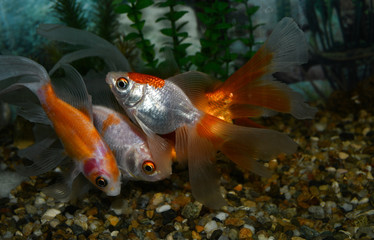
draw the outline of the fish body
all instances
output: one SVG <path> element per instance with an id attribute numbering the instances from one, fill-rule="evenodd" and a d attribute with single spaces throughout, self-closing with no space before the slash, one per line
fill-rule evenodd
<path id="1" fill-rule="evenodd" d="M 99 133 L 94 126 L 88 110 L 78 109 L 69 104 L 58 97 L 51 83 L 48 75 L 44 68 L 31 60 L 22 57 L 6 56 L 0 56 L 0 81 L 4 82 L 9 79 L 16 79 L 15 83 L 6 88 L 0 92 L 1 95 L 23 87 L 27 87 L 38 97 L 39 101 L 63 146 L 66 154 L 75 161 L 75 166 L 71 174 L 70 179 L 68 184 L 71 185 L 76 176 L 81 172 L 90 182 L 110 196 L 115 196 L 120 193 L 121 183 L 120 179 L 121 175 L 114 157 L 110 149 L 102 139 Z M 33 164 L 28 168 L 28 174 L 32 175 L 37 172 L 48 170 L 44 165 L 49 166 L 54 166 L 59 162 L 50 156 L 46 158 L 35 160 Z M 25 155 L 33 153 L 30 149 Z M 46 146 L 39 146 L 38 149 Z"/>
<path id="2" fill-rule="evenodd" d="M 169 134 L 185 124 L 194 124 L 201 115 L 198 109 L 196 109 L 187 96 L 180 88 L 173 83 L 153 76 L 136 73 L 112 72 L 108 74 L 106 79 L 108 84 L 115 87 L 121 91 L 116 91 L 115 95 L 119 102 L 130 115 L 135 117 L 146 126 L 151 126 L 151 130 L 159 134 Z M 152 84 L 145 84 L 142 82 L 153 81 L 155 82 Z M 122 88 L 119 85 L 124 84 Z"/>
<path id="3" fill-rule="evenodd" d="M 303 33 L 291 19 L 285 17 L 275 28 L 268 40 L 251 60 L 235 73 L 224 83 L 219 83 L 201 73 L 193 72 L 183 74 L 164 80 L 156 77 L 138 73 L 112 72 L 107 75 L 106 80 L 116 98 L 132 119 L 137 122 L 150 139 L 156 134 L 167 134 L 175 131 L 175 144 L 177 159 L 187 159 L 192 192 L 195 198 L 210 207 L 217 208 L 225 204 L 219 189 L 219 179 L 212 165 L 217 150 L 222 151 L 225 155 L 244 169 L 248 169 L 263 176 L 270 176 L 269 171 L 255 161 L 259 159 L 269 159 L 283 152 L 289 154 L 295 152 L 298 145 L 286 135 L 272 130 L 244 127 L 232 124 L 232 120 L 246 117 L 266 115 L 268 111 L 288 112 L 298 118 L 310 118 L 316 111 L 305 104 L 302 97 L 292 91 L 286 86 L 271 79 L 271 74 L 276 71 L 281 71 L 292 65 L 304 63 L 307 59 L 307 47 Z M 149 139 L 150 146 L 155 143 Z"/>
<path id="4" fill-rule="evenodd" d="M 157 181 L 165 178 L 171 176 L 171 160 L 169 161 L 167 166 L 160 165 L 154 161 L 147 143 L 146 135 L 125 116 L 107 107 L 93 105 L 93 116 L 94 124 L 104 139 L 115 155 L 119 167 L 122 173 L 122 177 L 127 180 Z"/>

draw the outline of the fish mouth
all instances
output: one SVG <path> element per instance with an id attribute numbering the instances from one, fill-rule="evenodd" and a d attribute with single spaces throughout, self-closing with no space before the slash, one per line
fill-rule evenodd
<path id="1" fill-rule="evenodd" d="M 120 194 L 121 190 L 120 186 L 116 187 L 112 187 L 105 193 L 109 196 L 118 196 Z"/>

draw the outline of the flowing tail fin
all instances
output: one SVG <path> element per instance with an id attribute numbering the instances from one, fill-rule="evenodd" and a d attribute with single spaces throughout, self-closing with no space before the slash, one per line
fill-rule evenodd
<path id="1" fill-rule="evenodd" d="M 263 45 L 249 61 L 232 75 L 221 85 L 209 94 L 210 99 L 215 99 L 219 95 L 226 95 L 230 96 L 230 101 L 231 119 L 264 115 L 268 115 L 272 111 L 288 113 L 299 119 L 305 119 L 312 118 L 316 112 L 315 108 L 311 107 L 305 103 L 302 95 L 293 91 L 285 84 L 273 80 L 272 74 L 276 72 L 282 72 L 287 71 L 290 67 L 302 64 L 308 62 L 308 46 L 304 34 L 297 25 L 291 18 L 283 18 L 275 27 L 273 31 L 267 40 Z"/>
<path id="2" fill-rule="evenodd" d="M 234 119 L 262 116 L 268 116 L 276 112 L 290 113 L 295 117 L 299 119 L 304 119 L 313 118 L 317 110 L 304 102 L 303 96 L 292 90 L 285 84 L 274 80 L 272 74 L 276 72 L 287 71 L 290 67 L 306 63 L 308 59 L 308 46 L 304 34 L 297 25 L 291 18 L 283 18 L 275 27 L 272 33 L 263 45 L 249 61 L 232 75 L 225 82 L 221 82 L 201 72 L 189 72 L 177 75 L 168 79 L 180 87 L 188 96 L 196 107 L 203 111 L 215 116 L 226 121 L 230 121 Z"/>
<path id="3" fill-rule="evenodd" d="M 219 191 L 219 180 L 218 176 L 214 170 L 213 162 L 215 161 L 215 155 L 217 150 L 221 151 L 231 160 L 243 168 L 265 177 L 269 177 L 271 175 L 268 169 L 256 161 L 259 159 L 268 160 L 282 153 L 290 154 L 295 152 L 297 148 L 297 144 L 285 134 L 273 130 L 243 127 L 231 124 L 208 114 L 203 114 L 199 122 L 194 127 L 184 127 L 177 130 L 176 135 L 176 147 L 177 155 L 181 152 L 187 154 L 188 160 L 190 180 L 192 191 L 195 198 L 211 208 L 218 208 L 226 203 Z M 180 146 L 188 146 L 185 148 Z"/>
<path id="4" fill-rule="evenodd" d="M 37 93 L 41 86 L 45 84 L 50 82 L 50 78 L 44 67 L 33 61 L 29 59 L 24 57 L 14 56 L 0 56 L 0 89 L 4 89 L 0 91 L 0 95 L 4 94 L 23 87 L 23 86 L 29 88 L 34 94 L 39 95 Z"/>

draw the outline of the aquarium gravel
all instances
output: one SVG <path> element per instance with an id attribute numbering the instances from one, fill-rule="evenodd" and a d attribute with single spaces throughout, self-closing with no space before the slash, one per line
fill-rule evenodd
<path id="1" fill-rule="evenodd" d="M 373 175 L 374 153 L 374 116 L 362 109 L 357 115 L 350 114 L 342 116 L 333 112 L 321 110 L 314 120 L 302 121 L 283 115 L 265 119 L 262 123 L 266 126 L 289 134 L 300 146 L 296 154 L 290 156 L 282 155 L 265 164 L 274 172 L 270 179 L 262 178 L 252 173 L 242 171 L 228 161 L 218 161 L 217 166 L 221 176 L 221 190 L 229 204 L 218 210 L 208 209 L 194 199 L 191 195 L 187 170 L 180 166 L 174 166 L 174 173 L 169 179 L 155 183 L 129 182 L 122 187 L 122 194 L 118 197 L 108 197 L 97 190 L 91 190 L 80 199 L 66 203 L 58 202 L 42 193 L 41 189 L 50 183 L 52 172 L 25 181 L 11 191 L 8 197 L 0 198 L 0 239 L 191 239 L 256 239 L 260 240 L 283 239 L 301 240 L 306 239 L 340 240 L 347 239 L 374 239 L 374 188 Z M 12 171 L 18 159 L 15 153 L 16 149 L 13 145 L 13 130 L 9 127 L 1 131 L 0 140 L 1 145 L 0 156 L 6 161 L 1 170 Z"/>

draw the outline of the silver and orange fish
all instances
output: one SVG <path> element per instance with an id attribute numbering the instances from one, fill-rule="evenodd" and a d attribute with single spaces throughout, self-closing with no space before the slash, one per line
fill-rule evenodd
<path id="1" fill-rule="evenodd" d="M 92 114 L 87 101 L 74 107 L 65 101 L 70 96 L 63 96 L 64 100 L 57 94 L 58 90 L 52 85 L 48 74 L 42 66 L 31 60 L 23 57 L 9 56 L 0 56 L 0 85 L 3 89 L 0 90 L 0 95 L 6 94 L 15 90 L 26 87 L 34 93 L 38 98 L 43 109 L 48 118 L 42 121 L 51 123 L 57 136 L 63 145 L 65 154 L 69 157 L 74 160 L 75 166 L 71 172 L 68 184 L 70 187 L 75 178 L 81 173 L 95 186 L 110 196 L 115 196 L 120 193 L 121 185 L 121 174 L 119 170 L 114 156 L 107 144 L 102 140 L 100 135 L 92 123 Z M 44 158 L 36 157 L 32 165 L 24 167 L 24 172 L 30 175 L 40 174 L 59 164 L 63 158 L 56 159 L 45 152 Z M 79 86 L 68 90 L 71 92 L 78 91 L 77 96 L 83 96 L 88 99 L 85 90 L 85 86 L 83 82 L 71 82 L 69 87 L 74 86 Z M 52 144 L 52 140 L 40 141 L 39 145 L 33 146 L 37 149 L 45 148 L 44 143 Z M 23 116 L 27 119 L 35 119 L 32 112 L 28 111 Z M 24 155 L 33 154 L 31 150 L 24 152 Z"/>
<path id="2" fill-rule="evenodd" d="M 163 159 L 156 162 L 150 151 L 147 143 L 146 136 L 141 129 L 134 125 L 127 117 L 108 107 L 93 105 L 93 116 L 94 124 L 104 139 L 115 155 L 119 167 L 122 173 L 123 179 L 128 180 L 156 181 L 161 180 L 170 176 L 172 171 L 171 166 L 172 162 L 171 157 L 171 152 L 166 151 L 161 155 L 157 156 L 156 159 Z"/>
<path id="3" fill-rule="evenodd" d="M 166 134 L 175 132 L 175 147 L 178 160 L 188 159 L 189 174 L 192 191 L 195 198 L 211 208 L 218 208 L 226 203 L 219 190 L 219 180 L 212 164 L 215 160 L 215 155 L 218 150 L 222 151 L 226 156 L 243 168 L 267 177 L 269 173 L 265 167 L 256 162 L 257 159 L 268 159 L 282 152 L 289 154 L 295 152 L 298 145 L 286 135 L 273 130 L 244 127 L 228 123 L 232 119 L 262 115 L 268 110 L 290 113 L 298 118 L 311 118 L 315 113 L 315 109 L 305 104 L 302 97 L 291 90 L 285 85 L 272 80 L 270 75 L 276 71 L 281 71 L 290 66 L 307 62 L 307 47 L 304 35 L 293 20 L 285 18 L 277 26 L 267 41 L 252 59 L 222 84 L 215 84 L 209 80 L 201 82 L 203 74 L 191 78 L 178 75 L 166 80 L 144 74 L 129 72 L 111 72 L 107 74 L 106 81 L 120 104 L 131 118 L 138 123 L 148 137 L 149 146 L 158 145 L 154 140 L 155 134 Z M 188 73 L 193 76 L 196 73 Z"/>

